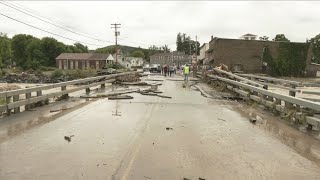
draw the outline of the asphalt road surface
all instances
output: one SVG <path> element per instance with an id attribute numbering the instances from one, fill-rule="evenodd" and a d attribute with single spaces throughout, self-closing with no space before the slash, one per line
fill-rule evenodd
<path id="1" fill-rule="evenodd" d="M 135 99 L 127 100 L 115 100 L 99 99 L 85 104 L 69 112 L 50 119 L 41 118 L 36 121 L 45 121 L 27 129 L 19 128 L 21 123 L 28 121 L 32 124 L 37 112 L 25 112 L 10 117 L 23 119 L 16 123 L 14 127 L 6 126 L 0 130 L 0 134 L 6 135 L 0 142 L 0 179 L 79 179 L 142 180 L 146 179 L 167 180 L 197 179 L 202 178 L 207 180 L 216 179 L 320 179 L 319 159 L 314 158 L 319 152 L 319 140 L 314 139 L 285 124 L 276 127 L 282 129 L 281 137 L 296 135 L 291 140 L 295 143 L 287 143 L 288 139 L 279 138 L 275 134 L 272 116 L 264 115 L 264 124 L 269 124 L 268 128 L 251 124 L 248 120 L 246 106 L 233 101 L 228 101 L 217 99 L 207 99 L 190 87 L 182 88 L 182 81 L 173 81 L 165 80 L 159 88 L 165 95 L 172 96 L 172 99 L 132 94 Z M 63 136 L 71 136 L 71 142 L 66 141 Z M 305 151 L 305 142 L 308 142 L 308 152 Z M 297 144 L 294 140 L 301 140 Z M 300 147 L 300 151 L 294 147 Z"/>

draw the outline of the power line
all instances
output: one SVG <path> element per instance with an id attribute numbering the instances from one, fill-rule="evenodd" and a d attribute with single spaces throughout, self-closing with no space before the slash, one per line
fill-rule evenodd
<path id="1" fill-rule="evenodd" d="M 31 9 L 16 2 L 13 3 L 13 1 L 10 1 L 10 3 L 7 1 L 5 1 L 6 3 L 14 6 L 18 8 L 21 8 L 28 12 L 32 13 L 43 18 L 51 21 L 55 23 L 59 24 L 59 23 L 63 25 L 64 23 L 60 21 L 55 20 L 44 16 L 37 12 Z"/>
<path id="2" fill-rule="evenodd" d="M 104 45 L 99 45 L 88 43 L 82 41 L 78 41 L 74 39 L 59 35 L 60 34 L 53 33 L 51 32 L 37 27 L 21 21 L 11 17 L 1 13 L 0 14 L 1 15 L 10 19 L 18 22 L 31 27 L 47 33 L 60 37 L 66 39 L 71 40 L 77 42 L 78 42 L 89 45 L 98 46 L 102 46 Z"/>
<path id="3" fill-rule="evenodd" d="M 102 42 L 104 42 L 113 43 L 110 41 L 102 40 L 92 37 L 82 34 L 66 28 L 59 25 L 55 24 L 43 19 L 31 14 L 27 13 L 25 9 L 23 9 L 24 11 L 21 10 L 15 7 L 18 7 L 12 4 L 10 5 L 0 1 L 0 3 L 11 8 L 23 13 L 27 15 L 37 19 L 41 21 L 45 22 L 51 25 L 55 26 L 59 28 L 75 34 L 91 39 Z"/>

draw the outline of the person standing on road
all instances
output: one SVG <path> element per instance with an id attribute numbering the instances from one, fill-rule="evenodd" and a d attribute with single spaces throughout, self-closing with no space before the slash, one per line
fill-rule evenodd
<path id="1" fill-rule="evenodd" d="M 183 72 L 185 79 L 183 80 L 188 81 L 188 77 L 190 72 L 190 67 L 186 64 L 183 68 Z"/>
<path id="2" fill-rule="evenodd" d="M 167 76 L 168 70 L 168 65 L 166 63 L 163 68 L 164 73 L 163 71 L 165 78 Z"/>
<path id="3" fill-rule="evenodd" d="M 174 72 L 174 67 L 173 66 L 169 66 L 169 76 L 172 76 Z"/>
<path id="4" fill-rule="evenodd" d="M 174 74 L 176 74 L 177 68 L 175 64 L 173 66 Z"/>

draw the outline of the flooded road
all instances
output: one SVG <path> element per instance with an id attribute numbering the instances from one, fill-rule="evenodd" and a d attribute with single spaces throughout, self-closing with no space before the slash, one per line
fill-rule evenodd
<path id="1" fill-rule="evenodd" d="M 163 81 L 159 89 L 163 91 L 163 95 L 171 96 L 172 100 L 153 96 L 145 96 L 133 93 L 134 99 L 126 100 L 115 100 L 99 99 L 56 117 L 39 126 L 35 126 L 20 133 L 7 134 L 0 142 L 0 179 L 101 179 L 120 180 L 131 179 L 135 180 L 152 179 L 162 180 L 167 179 L 217 179 L 319 179 L 320 175 L 319 156 L 320 145 L 319 141 L 280 122 L 272 123 L 277 120 L 269 114 L 262 115 L 264 126 L 249 124 L 246 106 L 233 101 L 228 101 L 204 98 L 200 93 L 189 88 L 182 88 L 182 81 Z M 28 111 L 13 116 L 24 116 L 24 123 L 33 116 Z M 72 136 L 70 142 L 65 140 L 63 136 Z M 279 137 L 279 129 L 283 129 Z"/>

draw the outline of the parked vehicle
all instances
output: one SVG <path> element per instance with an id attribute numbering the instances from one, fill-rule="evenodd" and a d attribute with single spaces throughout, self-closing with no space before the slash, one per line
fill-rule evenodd
<path id="1" fill-rule="evenodd" d="M 152 66 L 151 64 L 150 72 L 153 73 L 160 73 L 161 71 L 161 69 L 160 64 L 153 64 Z"/>
<path id="2" fill-rule="evenodd" d="M 144 73 L 145 72 L 150 71 L 151 68 L 149 64 L 146 64 L 143 68 Z"/>

